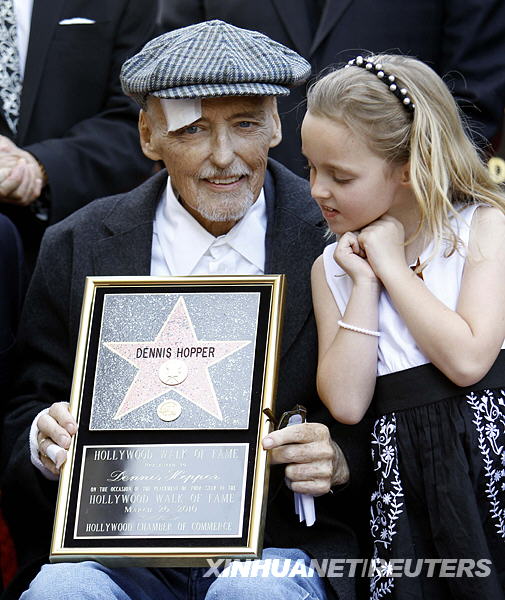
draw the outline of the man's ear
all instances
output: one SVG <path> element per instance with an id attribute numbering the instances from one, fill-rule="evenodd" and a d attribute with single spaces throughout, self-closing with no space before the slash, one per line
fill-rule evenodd
<path id="1" fill-rule="evenodd" d="M 276 104 L 272 115 L 273 120 L 274 124 L 274 128 L 271 140 L 269 146 L 271 148 L 275 147 L 281 142 L 282 138 L 282 129 L 279 115 L 277 109 Z"/>
<path id="2" fill-rule="evenodd" d="M 156 148 L 152 140 L 152 130 L 149 118 L 143 108 L 141 109 L 139 114 L 138 127 L 140 138 L 141 148 L 145 156 L 155 161 L 162 159 Z"/>

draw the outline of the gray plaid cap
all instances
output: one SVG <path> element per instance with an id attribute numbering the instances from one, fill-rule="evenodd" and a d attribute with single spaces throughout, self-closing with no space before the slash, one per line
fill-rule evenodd
<path id="1" fill-rule="evenodd" d="M 148 42 L 143 49 L 124 63 L 120 75 L 123 91 L 144 108 L 147 95 L 173 99 L 223 96 L 260 95 L 289 95 L 289 87 L 294 87 L 307 79 L 310 74 L 310 64 L 294 51 L 258 32 L 239 28 L 218 20 L 212 20 L 181 28 L 164 34 Z"/>

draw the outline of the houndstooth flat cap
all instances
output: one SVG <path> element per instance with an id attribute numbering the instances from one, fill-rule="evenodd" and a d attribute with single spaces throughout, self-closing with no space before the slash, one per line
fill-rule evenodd
<path id="1" fill-rule="evenodd" d="M 218 20 L 212 20 L 181 28 L 164 34 L 148 42 L 143 49 L 124 63 L 120 75 L 123 91 L 144 108 L 147 95 L 174 99 L 245 95 L 289 95 L 289 89 L 305 81 L 310 74 L 310 64 L 294 51 L 258 32 L 239 28 Z"/>

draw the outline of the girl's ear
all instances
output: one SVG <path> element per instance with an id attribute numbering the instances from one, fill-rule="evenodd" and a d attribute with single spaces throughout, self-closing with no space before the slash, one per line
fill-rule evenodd
<path id="1" fill-rule="evenodd" d="M 401 184 L 406 186 L 410 186 L 411 182 L 410 171 L 410 161 L 408 161 L 402 166 L 400 182 Z"/>

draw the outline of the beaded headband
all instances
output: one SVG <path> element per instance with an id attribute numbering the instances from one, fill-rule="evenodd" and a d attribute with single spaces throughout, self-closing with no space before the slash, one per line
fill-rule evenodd
<path id="1" fill-rule="evenodd" d="M 355 59 L 351 59 L 345 67 L 348 68 L 351 66 L 357 66 L 365 69 L 376 75 L 401 102 L 408 111 L 413 112 L 415 107 L 408 93 L 407 89 L 398 87 L 395 76 L 387 73 L 382 67 L 381 63 L 374 63 L 365 59 L 361 56 L 357 56 Z"/>

